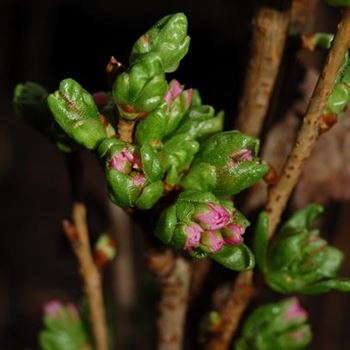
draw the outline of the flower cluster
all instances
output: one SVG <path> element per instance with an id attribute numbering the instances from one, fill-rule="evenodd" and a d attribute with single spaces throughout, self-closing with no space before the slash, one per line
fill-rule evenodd
<path id="1" fill-rule="evenodd" d="M 88 336 L 87 329 L 80 318 L 78 310 L 75 305 L 69 303 L 65 304 L 58 300 L 53 300 L 44 307 L 44 323 L 45 329 L 40 332 L 39 337 L 39 342 L 42 350 L 62 349 L 71 350 L 81 349 L 92 350 L 92 346 Z"/>
<path id="2" fill-rule="evenodd" d="M 252 312 L 245 321 L 243 325 L 241 337 L 236 341 L 234 349 L 239 350 L 299 350 L 304 349 L 310 342 L 312 337 L 310 327 L 307 321 L 308 316 L 305 310 L 301 307 L 297 298 L 294 297 L 271 304 L 264 305 L 259 307 Z"/>
<path id="3" fill-rule="evenodd" d="M 162 215 L 158 223 L 157 234 L 163 241 L 199 257 L 209 255 L 227 267 L 239 270 L 250 268 L 254 265 L 253 255 L 241 240 L 248 222 L 234 207 L 232 201 L 228 196 L 238 193 L 259 181 L 267 172 L 267 166 L 258 157 L 259 141 L 237 131 L 223 132 L 223 111 L 216 114 L 213 107 L 203 104 L 199 92 L 194 89 L 187 89 L 175 78 L 168 83 L 166 73 L 175 71 L 188 50 L 190 39 L 187 34 L 187 18 L 183 13 L 165 16 L 136 41 L 130 55 L 130 66 L 124 71 L 117 72 L 110 92 L 97 92 L 90 94 L 77 82 L 70 78 L 62 81 L 57 91 L 49 95 L 34 85 L 32 96 L 42 95 L 45 109 L 45 120 L 55 124 L 58 130 L 76 145 L 80 145 L 95 153 L 104 168 L 110 200 L 124 208 L 150 209 L 170 192 L 176 190 L 179 198 Z M 17 109 L 25 114 L 26 89 L 18 86 L 15 98 Z M 174 226 L 167 221 L 175 207 L 177 212 Z M 195 205 L 191 196 L 201 198 Z M 45 132 L 50 137 L 50 128 L 45 128 Z M 35 108 L 40 109 L 42 104 L 34 104 Z M 189 208 L 194 210 L 189 217 Z M 128 137 L 124 137 L 127 129 Z"/>
<path id="4" fill-rule="evenodd" d="M 203 143 L 200 151 L 196 156 L 190 171 L 182 181 L 182 185 L 185 189 L 192 188 L 203 191 L 210 191 L 217 195 L 232 195 L 238 193 L 254 184 L 264 176 L 268 170 L 267 165 L 261 162 L 257 155 L 259 148 L 259 141 L 256 139 L 243 134 L 237 131 L 229 131 L 216 134 Z"/>
<path id="5" fill-rule="evenodd" d="M 266 214 L 262 213 L 259 218 L 256 230 L 254 248 L 258 264 L 264 275 L 266 283 L 273 289 L 282 293 L 289 293 L 298 292 L 308 294 L 313 294 L 326 292 L 332 289 L 342 291 L 350 291 L 350 280 L 338 278 L 337 273 L 343 261 L 343 254 L 336 248 L 328 245 L 327 241 L 321 238 L 318 230 L 312 229 L 312 225 L 314 221 L 320 214 L 324 210 L 320 205 L 312 204 L 295 213 L 280 229 L 275 239 L 268 245 L 267 235 L 268 229 L 268 222 Z"/>
<path id="6" fill-rule="evenodd" d="M 245 217 L 234 207 L 232 201 L 224 200 L 219 199 L 209 192 L 200 192 L 193 190 L 189 190 L 181 193 L 174 204 L 162 212 L 156 231 L 156 235 L 164 242 L 172 245 L 177 248 L 186 250 L 192 255 L 196 257 L 204 257 L 209 255 L 215 259 L 221 259 L 221 263 L 235 270 L 237 262 L 227 261 L 223 256 L 229 252 L 241 250 L 241 254 L 246 256 L 246 268 L 252 264 L 254 259 L 248 248 L 242 243 L 245 230 L 249 223 Z"/>

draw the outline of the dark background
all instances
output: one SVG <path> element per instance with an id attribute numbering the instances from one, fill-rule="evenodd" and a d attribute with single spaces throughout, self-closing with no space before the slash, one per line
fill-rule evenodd
<path id="1" fill-rule="evenodd" d="M 195 87 L 200 90 L 205 103 L 213 105 L 216 110 L 225 109 L 228 125 L 233 124 L 246 67 L 249 45 L 251 21 L 256 3 L 252 0 L 242 1 L 225 0 L 205 1 L 176 0 L 125 1 L 107 0 L 94 1 L 42 0 L 21 1 L 17 0 L 0 0 L 0 241 L 0 349 L 16 349 L 35 348 L 37 335 L 41 325 L 41 311 L 43 303 L 53 298 L 77 301 L 81 294 L 81 285 L 74 256 L 62 236 L 61 220 L 70 216 L 71 201 L 63 157 L 51 143 L 15 117 L 11 107 L 11 98 L 14 85 L 20 82 L 34 81 L 44 85 L 53 92 L 61 79 L 71 77 L 78 81 L 90 92 L 107 89 L 105 67 L 111 55 L 115 55 L 121 62 L 127 64 L 128 54 L 134 41 L 152 24 L 166 14 L 182 11 L 188 16 L 191 41 L 190 51 L 175 74 L 178 79 L 188 87 Z M 312 312 L 315 340 L 313 349 L 349 349 L 347 326 L 350 305 L 348 296 L 337 293 L 303 300 Z M 93 238 L 110 225 L 107 213 L 106 191 L 102 172 L 91 155 L 87 153 L 83 155 L 84 169 L 84 197 L 88 206 L 90 227 Z M 153 292 L 148 290 L 149 278 L 144 270 L 141 253 L 138 269 L 143 272 L 140 278 L 151 298 L 155 299 Z M 335 12 L 329 9 L 324 26 L 333 28 Z M 150 313 L 154 317 L 155 307 L 146 306 L 144 313 L 140 307 L 139 315 Z M 134 343 L 130 348 L 146 349 L 154 347 Z M 338 327 L 328 327 L 336 321 Z M 334 312 L 334 303 L 338 311 Z"/>

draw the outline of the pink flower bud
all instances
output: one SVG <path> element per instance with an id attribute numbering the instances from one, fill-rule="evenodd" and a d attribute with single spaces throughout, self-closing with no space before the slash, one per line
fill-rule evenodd
<path id="1" fill-rule="evenodd" d="M 133 154 L 125 147 L 120 151 L 115 154 L 112 158 L 109 163 L 110 167 L 122 173 L 128 173 L 131 169 L 134 158 Z"/>
<path id="2" fill-rule="evenodd" d="M 135 155 L 133 156 L 132 167 L 133 169 L 138 170 L 142 169 L 142 164 L 141 157 L 139 155 Z"/>
<path id="3" fill-rule="evenodd" d="M 139 187 L 143 187 L 145 183 L 146 180 L 144 175 L 140 173 L 132 177 L 133 182 L 135 186 Z"/>
<path id="4" fill-rule="evenodd" d="M 242 226 L 238 224 L 228 224 L 224 229 L 222 233 L 224 238 L 225 242 L 226 243 L 230 245 L 237 245 L 241 243 L 243 239 L 242 236 L 245 232 L 245 227 Z"/>
<path id="5" fill-rule="evenodd" d="M 228 165 L 228 167 L 233 167 L 237 165 L 241 162 L 244 161 L 252 161 L 253 159 L 252 151 L 249 149 L 245 148 L 235 152 L 231 155 L 231 159 Z"/>
<path id="6" fill-rule="evenodd" d="M 169 85 L 169 88 L 165 96 L 165 99 L 167 103 L 168 107 L 170 107 L 173 101 L 182 93 L 183 89 L 183 88 L 177 80 L 172 80 Z"/>
<path id="7" fill-rule="evenodd" d="M 200 223 L 203 228 L 210 230 L 217 230 L 222 228 L 227 225 L 230 220 L 230 215 L 228 211 L 223 207 L 215 204 L 213 203 L 208 203 L 207 207 L 207 211 L 205 211 L 196 215 L 196 220 Z"/>
<path id="8" fill-rule="evenodd" d="M 59 300 L 52 300 L 44 306 L 44 312 L 45 314 L 50 316 L 53 318 L 57 318 L 61 309 L 63 308 L 63 303 Z"/>
<path id="9" fill-rule="evenodd" d="M 193 223 L 185 227 L 185 232 L 187 235 L 187 239 L 185 244 L 185 248 L 186 250 L 190 250 L 193 248 L 198 246 L 200 242 L 201 236 L 201 232 L 202 234 L 203 230 L 201 226 L 195 223 Z"/>
<path id="10" fill-rule="evenodd" d="M 189 89 L 184 92 L 187 92 L 185 101 L 184 110 L 187 110 L 190 106 L 192 102 L 193 90 L 194 89 Z"/>
<path id="11" fill-rule="evenodd" d="M 202 234 L 201 241 L 202 248 L 206 250 L 211 253 L 214 253 L 218 251 L 223 247 L 224 243 L 223 237 L 221 236 L 220 232 L 216 231 L 206 231 Z"/>
<path id="12" fill-rule="evenodd" d="M 306 320 L 307 318 L 307 314 L 306 312 L 300 305 L 298 298 L 294 297 L 291 299 L 291 303 L 285 313 L 285 319 L 288 320 L 292 320 L 297 318 L 300 319 Z"/>

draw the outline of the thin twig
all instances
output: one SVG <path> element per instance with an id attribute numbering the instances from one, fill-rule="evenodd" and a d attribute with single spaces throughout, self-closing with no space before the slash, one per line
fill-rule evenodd
<path id="1" fill-rule="evenodd" d="M 320 125 L 322 121 L 323 112 L 334 84 L 335 79 L 344 59 L 346 51 L 350 45 L 350 9 L 346 9 L 342 19 L 338 26 L 338 30 L 331 48 L 328 54 L 325 65 L 319 79 L 311 99 L 295 144 L 283 169 L 282 175 L 274 186 L 270 188 L 266 209 L 268 213 L 269 221 L 269 236 L 272 237 L 279 222 L 282 212 L 285 207 L 289 197 L 298 179 L 304 163 L 309 156 L 320 134 Z M 238 305 L 233 302 L 239 299 L 241 292 L 239 286 L 241 280 L 246 281 L 246 288 L 253 288 L 252 273 L 248 274 L 245 272 L 240 274 L 234 284 L 234 287 L 224 310 L 235 322 L 227 322 L 225 318 L 223 320 L 221 332 L 216 335 L 207 348 L 209 350 L 223 350 L 228 348 L 231 339 L 236 330 L 240 320 L 253 294 L 248 294 L 246 298 L 242 298 Z"/>
<path id="2" fill-rule="evenodd" d="M 73 223 L 66 220 L 63 223 L 63 228 L 67 237 L 70 241 L 73 249 L 78 260 L 81 275 L 84 282 L 84 288 L 88 303 L 90 312 L 90 319 L 92 327 L 96 348 L 96 350 L 109 350 L 107 328 L 105 317 L 105 311 L 104 307 L 100 273 L 95 265 L 90 245 L 88 229 L 86 219 L 86 209 L 83 203 L 75 202 L 73 205 Z"/>
<path id="3" fill-rule="evenodd" d="M 345 54 L 350 44 L 350 9 L 345 10 L 342 20 L 338 26 L 338 30 L 328 54 L 324 67 L 312 96 L 294 147 L 290 154 L 286 163 L 283 168 L 281 176 L 275 185 L 270 188 L 267 201 L 266 208 L 269 220 L 269 236 L 272 236 L 280 220 L 281 215 L 286 205 L 290 195 L 300 175 L 304 163 L 309 157 L 313 149 L 320 134 L 320 126 L 323 122 L 323 113 L 329 96 L 331 92 L 337 75 L 344 61 Z"/>
<path id="4" fill-rule="evenodd" d="M 241 317 L 249 303 L 254 293 L 253 278 L 253 271 L 245 271 L 247 272 L 240 273 L 234 282 L 230 296 L 220 316 L 220 327 L 215 336 L 207 346 L 206 349 L 217 350 L 227 349 L 232 338 L 235 334 L 240 322 Z"/>
<path id="5" fill-rule="evenodd" d="M 159 305 L 158 330 L 158 350 L 181 350 L 183 346 L 184 326 L 189 297 L 190 277 L 191 277 L 190 264 L 181 257 L 175 257 L 171 249 L 164 252 L 159 252 L 151 250 L 148 257 L 148 265 L 151 270 L 157 277 L 161 284 L 162 292 L 161 299 Z"/>
<path id="6" fill-rule="evenodd" d="M 118 346 L 120 349 L 135 348 L 137 340 L 137 331 L 134 326 L 134 322 L 133 317 L 137 302 L 137 288 L 136 283 L 137 279 L 135 267 L 133 244 L 133 230 L 131 218 L 123 209 L 110 202 L 108 204 L 110 215 L 110 219 L 113 226 L 113 231 L 115 238 L 118 243 L 118 253 L 112 267 L 113 279 L 113 292 L 115 296 L 116 311 L 116 323 L 115 332 Z"/>
<path id="7" fill-rule="evenodd" d="M 262 128 L 264 120 L 268 110 L 272 93 L 278 73 L 283 54 L 287 33 L 289 17 L 288 5 L 289 1 L 275 1 L 276 8 L 265 6 L 260 7 L 253 21 L 252 49 L 243 91 L 243 95 L 240 102 L 238 120 L 238 129 L 244 133 L 253 136 L 258 136 Z"/>

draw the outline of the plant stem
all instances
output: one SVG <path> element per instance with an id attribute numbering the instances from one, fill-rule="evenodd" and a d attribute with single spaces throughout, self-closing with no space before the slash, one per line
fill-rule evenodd
<path id="1" fill-rule="evenodd" d="M 350 9 L 346 9 L 342 19 L 338 26 L 338 29 L 331 47 L 328 54 L 325 64 L 309 104 L 300 130 L 294 147 L 289 155 L 286 163 L 283 168 L 282 173 L 277 183 L 270 188 L 267 201 L 266 208 L 269 220 L 269 236 L 272 236 L 280 220 L 283 211 L 294 187 L 301 173 L 304 162 L 308 159 L 313 149 L 320 134 L 320 126 L 323 122 L 323 113 L 329 96 L 331 92 L 338 73 L 344 61 L 345 54 L 350 45 Z"/>
<path id="2" fill-rule="evenodd" d="M 245 271 L 247 272 L 240 273 L 234 282 L 231 294 L 220 316 L 221 327 L 216 335 L 207 346 L 206 349 L 217 350 L 227 349 L 232 338 L 235 334 L 240 322 L 241 317 L 249 303 L 254 293 L 253 278 L 253 271 Z"/>
<path id="3" fill-rule="evenodd" d="M 159 305 L 158 330 L 158 350 L 181 350 L 183 346 L 184 326 L 189 297 L 190 277 L 191 277 L 190 264 L 181 257 L 175 257 L 171 249 L 161 253 L 151 250 L 148 259 L 148 265 L 151 270 L 157 277 L 160 282 L 162 291 L 161 298 Z"/>
<path id="4" fill-rule="evenodd" d="M 258 136 L 262 128 L 269 106 L 272 93 L 278 73 L 283 54 L 286 39 L 289 20 L 289 13 L 288 9 L 289 1 L 275 1 L 276 8 L 265 6 L 260 7 L 253 21 L 252 49 L 246 77 L 243 90 L 243 95 L 240 102 L 238 120 L 238 129 L 244 133 L 253 136 Z M 277 6 L 278 2 L 282 5 Z"/>
<path id="5" fill-rule="evenodd" d="M 90 319 L 96 347 L 96 350 L 108 350 L 108 338 L 106 321 L 101 282 L 101 276 L 94 262 L 89 240 L 89 236 L 86 218 L 86 209 L 83 203 L 79 202 L 74 202 L 72 213 L 73 224 L 66 220 L 63 223 L 63 228 L 71 244 L 79 263 L 80 273 L 84 283 L 84 288 L 88 303 L 90 312 Z"/>

